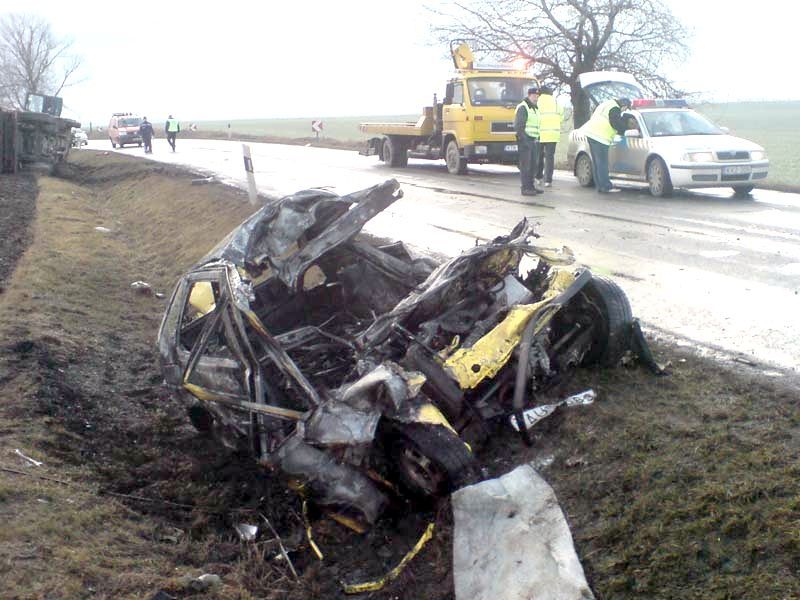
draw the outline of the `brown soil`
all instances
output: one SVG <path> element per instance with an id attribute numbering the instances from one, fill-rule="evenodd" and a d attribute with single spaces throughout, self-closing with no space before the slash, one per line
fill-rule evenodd
<path id="1" fill-rule="evenodd" d="M 35 180 L 31 176 L 23 175 L 18 176 L 0 175 L 0 294 L 4 289 L 6 281 L 14 270 L 17 260 L 27 247 L 30 241 L 30 226 L 35 212 L 36 196 L 37 192 Z"/>
<path id="2" fill-rule="evenodd" d="M 409 550 L 431 519 L 437 523 L 435 537 L 395 582 L 371 598 L 452 599 L 450 504 L 416 512 L 401 505 L 368 534 L 358 535 L 320 515 L 312 514 L 314 536 L 326 558 L 321 563 L 310 553 L 301 522 L 302 505 L 283 481 L 197 434 L 187 423 L 182 406 L 162 391 L 153 342 L 166 300 L 134 294 L 129 283 L 142 278 L 167 295 L 177 277 L 250 213 L 244 193 L 219 185 L 191 186 L 191 174 L 136 158 L 87 151 L 76 153 L 59 178 L 42 178 L 30 244 L 0 300 L 0 467 L 76 483 L 74 487 L 0 470 L 0 596 L 11 598 L 148 598 L 161 588 L 178 597 L 193 596 L 179 577 L 210 572 L 222 576 L 223 585 L 205 598 L 342 598 L 341 581 L 357 582 L 383 575 Z M 658 345 L 659 357 L 671 360 L 673 375 L 657 379 L 640 368 L 583 371 L 562 392 L 594 387 L 600 396 L 593 406 L 563 410 L 541 426 L 535 447 L 527 449 L 513 433 L 503 432 L 479 455 L 489 474 L 501 474 L 523 461 L 552 457 L 552 465 L 541 470 L 557 491 L 572 528 L 579 554 L 598 598 L 787 598 L 800 596 L 799 405 L 796 391 L 724 369 L 688 352 Z M 269 517 L 289 548 L 301 580 L 295 583 L 267 534 L 257 544 L 240 542 L 232 528 L 238 522 L 260 524 L 260 514 Z M 12 231 L 23 231 L 33 215 L 32 202 L 20 199 L 31 183 L 0 178 L 0 197 L 16 197 Z M 23 235 L 19 242 L 0 246 L 7 262 L 25 246 Z M 13 453 L 16 448 L 45 464 L 35 468 Z M 146 498 L 152 502 L 109 496 L 108 491 Z"/>

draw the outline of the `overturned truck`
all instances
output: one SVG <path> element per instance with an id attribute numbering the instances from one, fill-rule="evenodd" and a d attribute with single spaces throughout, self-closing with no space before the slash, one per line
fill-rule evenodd
<path id="1" fill-rule="evenodd" d="M 525 441 L 531 442 L 522 415 L 581 365 L 615 365 L 629 348 L 634 322 L 626 295 L 613 282 L 593 276 L 587 269 L 566 268 L 575 261 L 568 248 L 552 249 L 534 245 L 535 232 L 524 219 L 509 234 L 474 247 L 445 262 L 413 257 L 402 243 L 379 240 L 360 232 L 366 222 L 403 196 L 396 181 L 392 181 L 343 197 L 324 190 L 305 190 L 264 206 L 235 230 L 179 281 L 163 318 L 157 343 L 165 382 L 189 402 L 189 416 L 198 429 L 211 433 L 228 447 L 248 450 L 259 462 L 286 474 L 303 494 L 356 529 L 375 522 L 393 496 L 428 498 L 445 494 L 477 478 L 473 450 L 497 428 L 513 421 Z"/>
<path id="2" fill-rule="evenodd" d="M 60 98 L 52 96 L 29 95 L 26 111 L 0 109 L 0 173 L 14 173 L 19 170 L 30 169 L 50 170 L 66 157 L 72 144 L 72 127 L 80 127 L 80 122 L 60 117 L 62 103 Z"/>

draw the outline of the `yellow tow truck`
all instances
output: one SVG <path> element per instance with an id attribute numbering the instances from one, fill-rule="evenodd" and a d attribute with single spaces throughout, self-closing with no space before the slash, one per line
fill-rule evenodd
<path id="1" fill-rule="evenodd" d="M 372 134 L 361 155 L 376 155 L 388 165 L 394 167 L 406 167 L 409 158 L 437 160 L 445 159 L 449 173 L 464 174 L 469 163 L 518 164 L 518 151 L 513 124 L 516 106 L 526 96 L 528 87 L 539 84 L 528 71 L 501 67 L 481 68 L 474 65 L 473 53 L 468 45 L 462 42 L 456 46 L 451 45 L 451 53 L 457 74 L 448 81 L 443 102 L 438 102 L 435 94 L 432 106 L 426 106 L 417 122 L 391 123 L 361 123 L 361 133 Z"/>

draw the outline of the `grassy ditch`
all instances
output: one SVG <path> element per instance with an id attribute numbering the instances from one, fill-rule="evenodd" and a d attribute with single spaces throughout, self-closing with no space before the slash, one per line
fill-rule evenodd
<path id="1" fill-rule="evenodd" d="M 314 519 L 314 535 L 326 558 L 321 562 L 312 556 L 304 537 L 299 503 L 282 481 L 198 435 L 188 426 L 181 407 L 162 391 L 153 343 L 165 300 L 132 292 L 129 283 L 141 279 L 168 294 L 175 279 L 251 212 L 243 193 L 220 185 L 191 186 L 192 176 L 167 166 L 121 155 L 75 152 L 61 177 L 41 178 L 30 242 L 0 299 L 0 465 L 29 475 L 0 471 L 0 589 L 4 598 L 148 598 L 161 588 L 177 597 L 294 599 L 342 597 L 340 583 L 372 579 L 391 569 L 414 543 L 430 519 L 437 522 L 436 536 L 395 582 L 372 598 L 452 599 L 450 508 L 446 502 L 424 514 L 395 513 L 361 537 L 324 518 Z M 563 410 L 544 423 L 533 449 L 525 448 L 514 434 L 501 434 L 480 455 L 491 474 L 503 473 L 522 461 L 552 459 L 543 470 L 567 512 L 581 560 L 598 598 L 787 598 L 800 596 L 800 455 L 800 409 L 796 392 L 742 373 L 731 373 L 688 352 L 658 345 L 659 356 L 672 361 L 673 375 L 659 379 L 638 368 L 583 371 L 564 392 L 594 387 L 600 396 L 593 406 Z M 236 522 L 259 523 L 261 514 L 268 517 L 282 536 L 301 575 L 296 583 L 270 540 L 241 543 L 232 529 Z M 220 575 L 224 585 L 205 595 L 192 592 L 181 578 L 209 572 Z M 45 464 L 37 468 L 13 453 L 15 449 Z M 77 485 L 31 477 L 41 475 Z M 104 492 L 147 498 L 148 502 Z"/>

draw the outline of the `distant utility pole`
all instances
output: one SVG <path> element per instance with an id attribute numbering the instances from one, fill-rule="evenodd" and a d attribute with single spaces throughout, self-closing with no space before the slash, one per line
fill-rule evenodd
<path id="1" fill-rule="evenodd" d="M 227 135 L 229 140 L 230 140 L 232 136 L 231 124 L 230 121 L 227 125 Z"/>
<path id="2" fill-rule="evenodd" d="M 243 154 L 245 170 L 247 174 L 249 198 L 251 204 L 256 205 L 257 203 L 257 192 L 254 174 L 253 164 L 249 145 L 243 143 Z"/>

